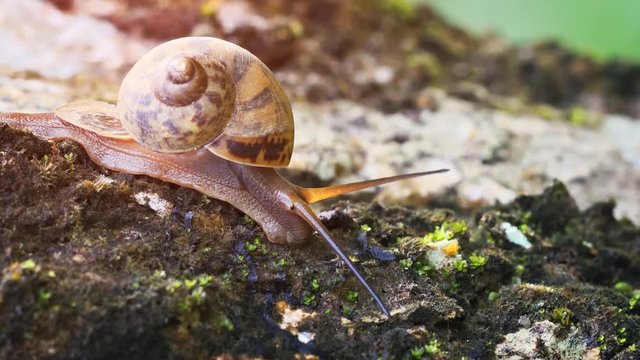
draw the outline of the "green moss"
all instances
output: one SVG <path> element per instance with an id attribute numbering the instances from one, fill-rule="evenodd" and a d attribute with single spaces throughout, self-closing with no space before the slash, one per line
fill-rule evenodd
<path id="1" fill-rule="evenodd" d="M 453 262 L 453 266 L 456 271 L 466 271 L 468 267 L 468 264 L 466 260 L 462 259 L 455 259 Z"/>
<path id="2" fill-rule="evenodd" d="M 166 291 L 170 294 L 174 293 L 175 291 L 182 287 L 182 282 L 178 280 L 173 280 L 175 281 L 172 281 L 165 287 Z"/>
<path id="3" fill-rule="evenodd" d="M 564 326 L 567 326 L 571 324 L 571 319 L 573 316 L 573 312 L 569 309 L 566 307 L 558 307 L 553 309 L 551 316 L 551 320 L 556 323 L 558 323 Z"/>
<path id="4" fill-rule="evenodd" d="M 633 293 L 633 288 L 630 283 L 624 282 L 617 282 L 614 286 L 615 289 L 620 292 L 630 295 Z"/>
<path id="5" fill-rule="evenodd" d="M 190 322 L 195 318 L 193 316 L 198 317 L 197 309 L 203 305 L 204 305 L 206 298 L 206 293 L 204 288 L 198 285 L 189 292 L 187 291 L 190 289 L 186 289 L 180 292 L 180 294 L 176 293 L 179 297 L 177 308 L 179 312 L 179 317 L 182 322 Z"/>
<path id="6" fill-rule="evenodd" d="M 515 266 L 514 271 L 514 277 L 519 278 L 521 278 L 523 275 L 525 271 L 525 266 L 521 264 L 519 264 Z"/>
<path id="7" fill-rule="evenodd" d="M 436 356 L 442 356 L 447 354 L 447 352 L 442 349 L 440 344 L 437 339 L 433 339 L 429 341 L 429 342 L 425 347 L 425 351 L 427 355 Z"/>
<path id="8" fill-rule="evenodd" d="M 261 241 L 260 237 L 255 237 L 257 238 L 254 238 L 253 242 L 246 242 L 245 245 L 245 249 L 250 252 L 257 252 L 263 255 L 265 255 L 268 253 L 268 249 L 266 245 Z"/>
<path id="9" fill-rule="evenodd" d="M 186 289 L 188 290 L 193 288 L 197 283 L 197 279 L 185 279 L 183 282 Z"/>
<path id="10" fill-rule="evenodd" d="M 441 345 L 437 339 L 431 339 L 426 345 L 412 348 L 410 351 L 411 356 L 415 359 L 422 359 L 426 357 L 437 357 L 446 356 L 447 352 L 442 349 Z"/>
<path id="11" fill-rule="evenodd" d="M 626 344 L 627 340 L 627 334 L 626 327 L 620 327 L 622 328 L 618 328 L 617 333 L 616 340 L 619 345 L 623 345 Z"/>
<path id="12" fill-rule="evenodd" d="M 213 276 L 206 274 L 204 274 L 197 277 L 198 283 L 200 286 L 205 287 L 211 284 L 212 280 L 213 280 Z"/>
<path id="13" fill-rule="evenodd" d="M 400 259 L 399 262 L 400 267 L 404 270 L 409 270 L 413 264 L 413 260 L 409 258 L 405 258 L 407 259 Z"/>
<path id="14" fill-rule="evenodd" d="M 28 259 L 20 263 L 20 268 L 23 270 L 35 270 L 37 266 L 37 265 L 33 259 Z"/>
<path id="15" fill-rule="evenodd" d="M 420 261 L 416 261 L 414 266 L 414 270 L 417 275 L 420 276 L 426 275 L 433 269 L 431 265 L 429 263 Z"/>
<path id="16" fill-rule="evenodd" d="M 640 302 L 640 292 L 636 292 L 629 301 L 629 310 L 634 310 L 639 302 Z"/>
<path id="17" fill-rule="evenodd" d="M 446 287 L 449 293 L 453 295 L 458 294 L 459 294 L 461 290 L 460 283 L 456 281 L 452 281 L 446 285 L 448 286 Z"/>
<path id="18" fill-rule="evenodd" d="M 452 222 L 451 221 L 450 227 L 451 231 L 456 235 L 460 235 L 464 234 L 468 231 L 468 227 L 467 223 L 463 220 L 457 220 Z"/>
<path id="19" fill-rule="evenodd" d="M 320 288 L 320 283 L 318 279 L 314 278 L 311 283 L 311 288 L 315 291 L 319 290 Z"/>
<path id="20" fill-rule="evenodd" d="M 596 340 L 599 345 L 599 349 L 604 352 L 607 348 L 606 341 L 606 337 L 602 334 L 598 336 L 598 337 Z"/>
<path id="21" fill-rule="evenodd" d="M 250 273 L 249 269 L 245 267 L 241 270 L 241 274 L 240 276 L 241 280 L 246 281 L 248 278 L 250 274 Z"/>
<path id="22" fill-rule="evenodd" d="M 469 263 L 472 268 L 475 269 L 482 267 L 485 265 L 488 259 L 484 256 L 480 254 L 474 254 L 476 253 L 469 255 Z"/>
<path id="23" fill-rule="evenodd" d="M 195 303 L 199 305 L 203 303 L 206 297 L 206 294 L 203 287 L 197 286 L 199 287 L 194 288 L 191 293 L 189 298 Z"/>
<path id="24" fill-rule="evenodd" d="M 426 352 L 425 347 L 423 346 L 419 346 L 412 348 L 410 351 L 410 353 L 413 359 L 422 359 L 424 356 Z"/>
<path id="25" fill-rule="evenodd" d="M 41 304 L 45 304 L 51 300 L 53 294 L 50 292 L 43 289 L 39 289 L 38 292 L 38 302 Z"/>
<path id="26" fill-rule="evenodd" d="M 453 239 L 454 235 L 453 231 L 449 230 L 447 222 L 443 222 L 440 226 L 436 226 L 435 231 L 428 233 L 420 240 L 418 244 L 422 247 L 424 247 L 430 243 Z"/>
<path id="27" fill-rule="evenodd" d="M 304 296 L 303 297 L 303 304 L 307 306 L 309 306 L 313 304 L 315 302 L 316 296 L 312 294 L 308 294 Z"/>
<path id="28" fill-rule="evenodd" d="M 227 272 L 223 274 L 221 280 L 223 284 L 227 285 L 231 284 L 232 278 L 231 274 Z"/>

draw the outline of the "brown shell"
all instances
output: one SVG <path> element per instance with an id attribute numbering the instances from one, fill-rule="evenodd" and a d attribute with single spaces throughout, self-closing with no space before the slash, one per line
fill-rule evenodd
<path id="1" fill-rule="evenodd" d="M 171 153 L 184 152 L 203 147 L 221 134 L 234 110 L 236 92 L 233 79 L 224 65 L 216 57 L 213 48 L 198 46 L 189 46 L 189 41 L 172 41 L 160 45 L 145 54 L 132 68 L 123 80 L 118 96 L 117 104 L 119 116 L 124 126 L 139 143 L 155 151 Z"/>
<path id="2" fill-rule="evenodd" d="M 180 107 L 189 105 L 200 98 L 208 88 L 209 77 L 205 68 L 194 58 L 179 55 L 169 59 L 164 63 L 164 67 L 160 67 L 152 85 L 154 96 L 164 104 L 174 107 Z M 214 63 L 211 68 L 219 72 L 224 72 L 224 68 L 219 63 Z"/>
<path id="3" fill-rule="evenodd" d="M 206 147 L 217 155 L 233 161 L 261 166 L 278 167 L 284 167 L 288 165 L 293 151 L 294 133 L 294 125 L 293 116 L 289 100 L 283 88 L 268 68 L 261 61 L 248 51 L 236 45 L 220 40 L 214 39 L 218 42 L 225 44 L 227 69 L 233 76 L 236 89 L 236 106 L 231 118 L 222 134 Z"/>
<path id="4" fill-rule="evenodd" d="M 291 108 L 284 90 L 266 66 L 250 52 L 236 45 L 219 39 L 206 37 L 191 37 L 173 40 L 160 45 L 152 50 L 136 63 L 124 80 L 118 99 L 119 118 L 137 141 L 157 151 L 166 152 L 180 152 L 204 146 L 215 154 L 232 161 L 258 166 L 281 167 L 288 165 L 293 148 L 294 129 Z M 159 80 L 172 77 L 164 74 L 179 59 L 195 60 L 207 72 L 208 86 L 203 89 L 201 84 L 194 87 L 193 93 L 201 93 L 200 97 L 190 102 L 181 98 L 174 101 L 159 101 L 154 94 L 169 88 L 174 89 L 176 85 L 157 85 Z M 175 94 L 183 94 L 179 90 Z"/>

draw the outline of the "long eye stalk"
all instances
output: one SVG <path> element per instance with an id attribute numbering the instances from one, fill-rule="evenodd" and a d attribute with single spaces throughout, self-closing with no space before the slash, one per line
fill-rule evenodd
<path id="1" fill-rule="evenodd" d="M 310 204 L 323 200 L 344 194 L 362 190 L 368 188 L 402 180 L 423 176 L 441 173 L 449 171 L 449 169 L 440 169 L 436 170 L 399 175 L 381 178 L 352 183 L 318 188 L 307 188 L 296 186 L 294 185 L 296 192 L 306 201 Z"/>

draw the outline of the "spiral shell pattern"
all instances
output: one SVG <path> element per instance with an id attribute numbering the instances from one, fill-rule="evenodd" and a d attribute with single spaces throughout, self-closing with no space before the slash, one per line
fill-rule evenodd
<path id="1" fill-rule="evenodd" d="M 220 39 L 204 37 L 189 37 L 169 41 L 153 49 L 137 62 L 124 79 L 118 97 L 118 114 L 123 125 L 137 142 L 159 152 L 184 152 L 205 146 L 210 151 L 221 157 L 237 162 L 260 166 L 279 167 L 288 165 L 293 147 L 293 118 L 289 101 L 282 87 L 267 67 L 257 58 L 245 49 Z"/>
<path id="2" fill-rule="evenodd" d="M 138 61 L 124 79 L 118 97 L 118 112 L 123 125 L 136 141 L 147 147 L 159 152 L 183 152 L 202 147 L 220 135 L 234 110 L 235 90 L 233 80 L 226 71 L 224 65 L 207 54 L 199 51 L 175 51 L 165 43 L 155 48 Z"/>
<path id="3" fill-rule="evenodd" d="M 168 59 L 164 65 L 160 67 L 153 86 L 154 96 L 163 103 L 169 106 L 176 107 L 186 106 L 199 99 L 208 87 L 208 83 L 207 72 L 202 65 L 192 58 L 181 56 Z M 223 73 L 224 69 L 214 69 Z"/>

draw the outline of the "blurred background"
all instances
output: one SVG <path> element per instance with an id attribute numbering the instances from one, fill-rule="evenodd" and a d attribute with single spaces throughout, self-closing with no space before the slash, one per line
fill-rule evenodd
<path id="1" fill-rule="evenodd" d="M 274 70 L 295 70 L 311 74 L 303 79 L 290 73 L 281 76 L 294 97 L 313 101 L 340 98 L 362 100 L 386 112 L 429 105 L 429 98 L 418 94 L 427 86 L 443 87 L 456 96 L 479 100 L 485 93 L 515 98 L 525 104 L 548 104 L 566 113 L 559 113 L 550 108 L 537 109 L 541 115 L 590 122 L 584 112 L 604 113 L 615 112 L 640 117 L 640 24 L 634 16 L 639 13 L 640 4 L 631 0 L 554 2 L 550 0 L 519 2 L 504 0 L 353 0 L 288 1 L 284 0 L 200 0 L 194 1 L 134 0 L 4 0 L 0 5 L 0 40 L 4 47 L 0 54 L 0 69 L 33 71 L 50 78 L 68 79 L 81 74 L 117 82 L 123 72 L 153 44 L 173 38 L 192 35 L 218 36 L 237 43 L 253 52 Z M 514 105 L 492 99 L 492 105 L 513 110 Z"/>
<path id="2" fill-rule="evenodd" d="M 432 6 L 449 21 L 478 34 L 493 31 L 518 44 L 545 39 L 556 40 L 571 49 L 603 60 L 624 59 L 640 62 L 640 23 L 637 16 L 640 12 L 640 2 L 632 0 L 613 0 L 604 2 L 596 0 L 572 0 L 558 1 L 548 0 L 526 1 L 492 0 L 479 1 L 467 0 L 420 0 Z"/>

